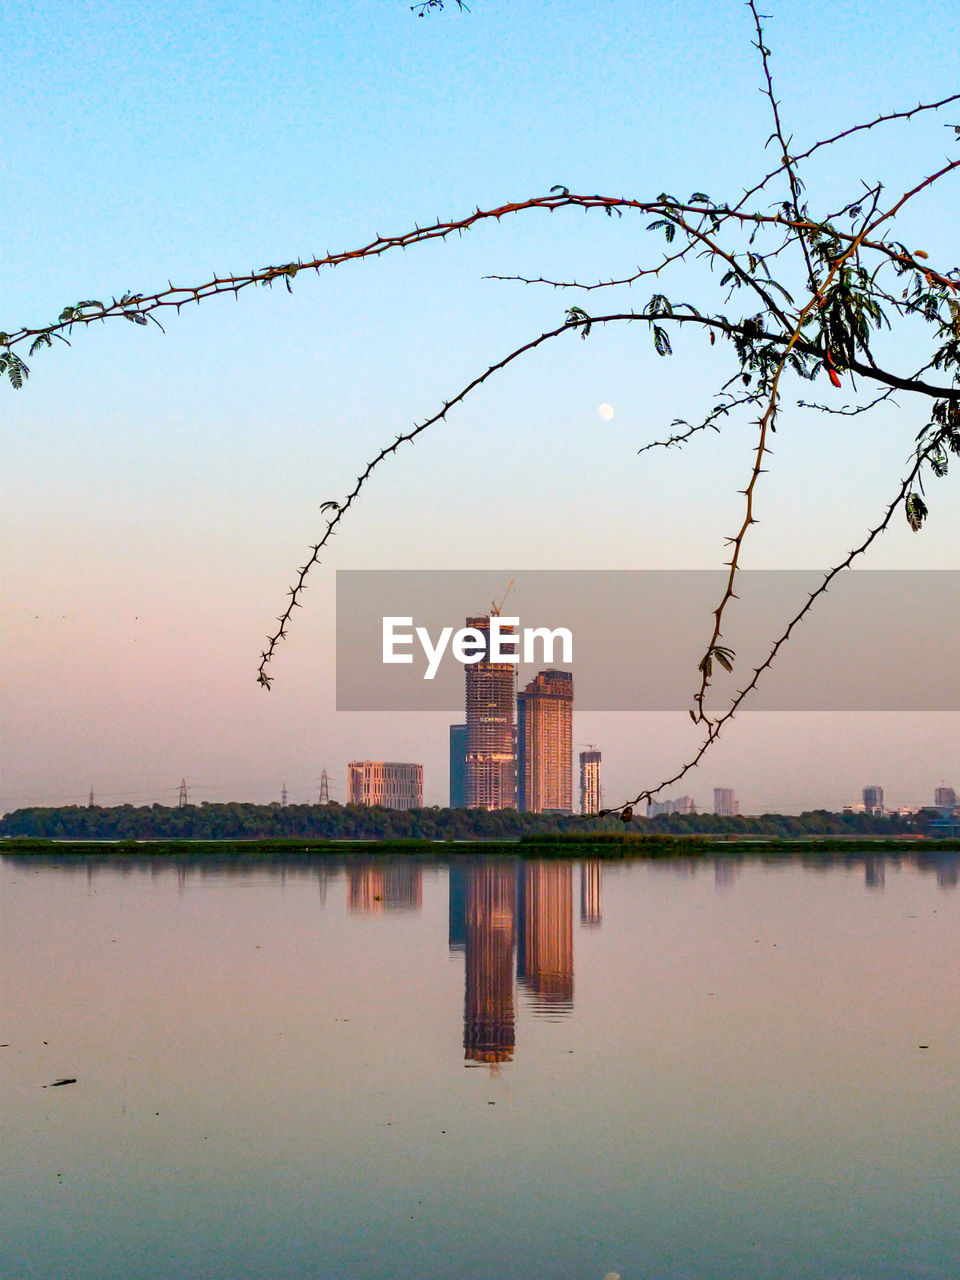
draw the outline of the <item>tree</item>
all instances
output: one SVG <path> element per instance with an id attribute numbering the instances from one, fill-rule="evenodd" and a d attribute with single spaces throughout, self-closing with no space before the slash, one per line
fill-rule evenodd
<path id="1" fill-rule="evenodd" d="M 613 280 L 512 278 L 531 287 L 566 290 L 570 296 L 556 323 L 491 363 L 433 413 L 385 445 L 369 462 L 348 492 L 324 503 L 325 526 L 290 587 L 289 599 L 261 656 L 256 677 L 269 690 L 271 659 L 287 632 L 307 578 L 377 469 L 399 449 L 445 418 L 478 387 L 548 342 L 597 341 L 604 328 L 638 325 L 649 337 L 656 358 L 669 359 L 678 335 L 691 331 L 730 354 L 729 372 L 708 412 L 697 420 L 672 422 L 670 431 L 646 448 L 678 448 L 699 433 L 720 430 L 725 420 L 748 416 L 755 422 L 755 449 L 744 483 L 741 519 L 730 537 L 727 583 L 713 616 L 699 665 L 691 715 L 702 731 L 701 748 L 670 777 L 642 789 L 621 814 L 680 779 L 703 758 L 836 575 L 860 558 L 900 512 L 915 532 L 927 517 L 925 482 L 946 473 L 950 454 L 960 454 L 960 270 L 932 262 L 926 251 L 894 238 L 895 219 L 905 206 L 951 187 L 960 159 L 951 159 L 892 194 L 878 181 L 812 198 L 804 184 L 809 162 L 852 137 L 903 119 L 926 121 L 960 100 L 959 94 L 889 112 L 802 147 L 796 144 L 780 112 L 761 15 L 752 0 L 747 5 L 771 127 L 772 156 L 743 195 L 716 198 L 697 190 L 685 198 L 665 192 L 646 198 L 577 193 L 560 184 L 540 195 L 370 240 L 347 251 L 281 263 L 248 273 L 216 276 L 194 287 L 125 293 L 106 303 L 89 298 L 65 307 L 53 323 L 0 334 L 0 369 L 15 390 L 24 387 L 28 359 L 86 325 L 120 319 L 145 328 L 167 310 L 256 286 L 292 285 L 302 275 L 460 235 L 480 223 L 572 208 L 632 225 L 637 216 L 663 246 L 650 263 Z M 839 391 L 856 395 L 849 406 L 803 398 L 799 405 L 810 413 L 866 415 L 900 393 L 919 409 L 909 424 L 909 458 L 887 504 L 860 542 L 828 571 L 726 708 L 714 712 L 707 703 L 716 669 L 733 670 L 738 657 L 724 642 L 724 620 L 734 601 L 743 552 L 757 519 L 755 504 L 788 388 L 819 380 L 828 397 Z M 593 304 L 644 283 L 650 276 L 651 295 L 641 306 Z M 700 291 L 692 301 L 680 299 L 668 282 L 691 267 L 699 270 Z M 919 366 L 903 368 L 901 335 L 921 333 L 926 353 Z M 441 0 L 413 6 L 419 16 L 444 8 Z"/>

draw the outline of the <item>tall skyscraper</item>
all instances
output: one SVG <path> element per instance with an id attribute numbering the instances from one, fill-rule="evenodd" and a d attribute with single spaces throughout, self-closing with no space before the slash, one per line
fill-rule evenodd
<path id="1" fill-rule="evenodd" d="M 734 790 L 730 788 L 714 788 L 714 814 L 718 816 L 730 817 L 739 815 L 739 804 L 735 796 Z"/>
<path id="2" fill-rule="evenodd" d="M 938 808 L 951 808 L 957 806 L 957 795 L 954 788 L 942 785 L 935 789 L 934 806 Z"/>
<path id="3" fill-rule="evenodd" d="M 375 806 L 398 810 L 422 808 L 423 770 L 422 764 L 363 760 L 350 762 L 348 766 L 348 804 Z"/>
<path id="4" fill-rule="evenodd" d="M 595 814 L 599 812 L 602 804 L 601 775 L 601 751 L 591 749 L 580 753 L 579 757 L 580 773 L 580 811 L 582 815 Z"/>
<path id="5" fill-rule="evenodd" d="M 449 726 L 449 808 L 465 808 L 467 804 L 466 760 L 467 754 L 467 724 L 459 724 Z"/>
<path id="6" fill-rule="evenodd" d="M 517 696 L 518 785 L 518 809 L 531 812 L 556 811 L 572 813 L 572 733 L 573 677 L 571 672 L 549 669 L 539 673 Z"/>
<path id="7" fill-rule="evenodd" d="M 878 786 L 865 786 L 862 791 L 864 808 L 867 813 L 877 816 L 882 816 L 884 811 L 884 792 L 882 787 Z"/>
<path id="8" fill-rule="evenodd" d="M 494 663 L 490 661 L 490 615 L 466 618 L 467 627 L 475 629 L 486 639 L 486 650 L 482 661 L 465 665 L 467 745 L 466 756 L 466 807 L 492 810 L 517 808 L 517 779 L 515 709 L 516 663 Z M 503 627 L 503 634 L 508 637 L 515 628 Z"/>

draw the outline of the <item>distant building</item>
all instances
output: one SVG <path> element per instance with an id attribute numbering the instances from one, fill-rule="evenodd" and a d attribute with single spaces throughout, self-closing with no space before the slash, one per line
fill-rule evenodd
<path id="1" fill-rule="evenodd" d="M 739 804 L 735 796 L 734 790 L 730 788 L 714 788 L 714 814 L 718 816 L 730 817 L 739 815 Z"/>
<path id="2" fill-rule="evenodd" d="M 647 817 L 651 818 L 662 815 L 683 814 L 697 814 L 697 806 L 695 800 L 687 794 L 675 799 L 658 802 L 648 802 L 647 811 Z"/>
<path id="3" fill-rule="evenodd" d="M 490 615 L 466 618 L 466 626 L 477 630 L 487 641 L 486 653 L 482 661 L 465 665 L 465 689 L 467 736 L 466 767 L 466 807 L 490 810 L 517 808 L 517 774 L 515 709 L 516 663 L 493 663 L 489 661 Z M 503 635 L 508 636 L 512 628 L 503 627 Z"/>
<path id="4" fill-rule="evenodd" d="M 865 786 L 862 791 L 864 811 L 874 816 L 882 816 L 884 812 L 884 792 L 881 786 Z"/>
<path id="5" fill-rule="evenodd" d="M 934 807 L 939 808 L 952 808 L 957 806 L 957 794 L 954 788 L 946 786 L 940 786 L 935 789 Z"/>
<path id="6" fill-rule="evenodd" d="M 421 808 L 423 791 L 423 766 L 419 764 L 364 760 L 350 762 L 348 766 L 348 804 L 375 806 L 398 810 Z"/>
<path id="7" fill-rule="evenodd" d="M 572 814 L 572 733 L 573 677 L 571 672 L 549 669 L 540 672 L 517 696 L 518 788 L 518 809 L 530 812 L 558 811 Z"/>
<path id="8" fill-rule="evenodd" d="M 449 732 L 449 808 L 467 808 L 467 781 L 466 766 L 468 729 L 466 724 L 450 725 Z"/>
<path id="9" fill-rule="evenodd" d="M 579 757 L 580 775 L 580 812 L 584 815 L 599 813 L 602 803 L 601 778 L 601 751 L 591 749 L 580 753 Z"/>

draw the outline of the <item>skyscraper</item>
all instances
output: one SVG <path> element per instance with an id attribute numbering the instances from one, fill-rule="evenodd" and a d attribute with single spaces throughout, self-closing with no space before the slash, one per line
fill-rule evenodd
<path id="1" fill-rule="evenodd" d="M 539 673 L 517 697 L 518 780 L 518 808 L 531 812 L 554 810 L 572 813 L 572 731 L 573 677 L 571 672 L 549 669 Z"/>
<path id="2" fill-rule="evenodd" d="M 449 808 L 463 808 L 467 806 L 466 760 L 467 752 L 467 724 L 458 724 L 449 726 Z"/>
<path id="3" fill-rule="evenodd" d="M 584 815 L 599 813 L 602 802 L 601 777 L 601 751 L 591 749 L 580 753 L 579 757 L 580 771 L 580 812 Z"/>
<path id="4" fill-rule="evenodd" d="M 875 816 L 882 816 L 884 811 L 884 795 L 883 788 L 879 786 L 867 786 L 863 788 L 863 804 L 866 812 Z"/>
<path id="5" fill-rule="evenodd" d="M 466 618 L 466 626 L 477 630 L 486 640 L 486 651 L 481 661 L 465 665 L 467 746 L 466 753 L 466 807 L 490 810 L 517 808 L 517 781 L 515 715 L 516 663 L 490 663 L 490 615 Z M 515 628 L 503 627 L 503 635 L 508 637 Z"/>
<path id="6" fill-rule="evenodd" d="M 734 790 L 730 788 L 714 788 L 714 814 L 718 816 L 737 816 L 739 812 L 739 804 L 735 796 Z"/>
<path id="7" fill-rule="evenodd" d="M 938 808 L 951 808 L 957 806 L 957 794 L 953 787 L 942 785 L 935 789 L 934 805 Z"/>

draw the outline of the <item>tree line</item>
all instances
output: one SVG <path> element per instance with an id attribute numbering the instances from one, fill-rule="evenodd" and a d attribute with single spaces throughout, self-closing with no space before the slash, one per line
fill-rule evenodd
<path id="1" fill-rule="evenodd" d="M 57 840 L 228 840 L 261 839 L 388 840 L 393 839 L 460 840 L 516 840 L 533 835 L 561 834 L 586 836 L 623 829 L 615 817 L 593 817 L 433 807 L 403 811 L 360 805 L 290 805 L 231 802 L 172 807 L 157 805 L 33 807 L 15 810 L 0 818 L 0 838 L 28 837 Z M 807 836 L 905 835 L 926 833 L 929 819 L 923 811 L 910 815 L 877 815 L 816 810 L 797 815 L 772 814 L 726 817 L 709 814 L 675 814 L 635 819 L 634 831 L 653 834 L 796 838 Z"/>

